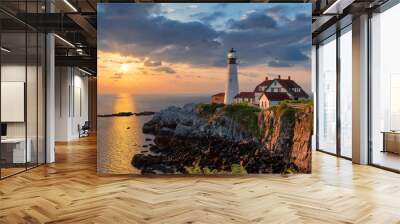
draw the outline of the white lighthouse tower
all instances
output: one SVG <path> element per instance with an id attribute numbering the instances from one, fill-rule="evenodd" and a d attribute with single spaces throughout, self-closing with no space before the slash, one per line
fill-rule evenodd
<path id="1" fill-rule="evenodd" d="M 227 104 L 232 104 L 235 96 L 237 95 L 239 91 L 238 82 L 238 75 L 236 57 L 236 51 L 232 48 L 229 52 L 227 56 L 228 60 L 228 68 L 227 81 L 226 85 L 224 103 Z"/>

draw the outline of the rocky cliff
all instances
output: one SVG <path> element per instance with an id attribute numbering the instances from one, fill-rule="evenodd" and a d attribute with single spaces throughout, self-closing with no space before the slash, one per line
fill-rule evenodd
<path id="1" fill-rule="evenodd" d="M 280 154 L 284 160 L 284 163 L 288 165 L 288 168 L 292 168 L 298 172 L 307 173 L 311 173 L 311 141 L 313 130 L 313 106 L 309 103 L 298 103 L 286 104 L 287 103 L 273 107 L 268 110 L 262 112 L 259 116 L 259 124 L 262 129 L 262 134 L 261 141 L 265 149 L 270 151 L 274 154 Z"/>
<path id="2" fill-rule="evenodd" d="M 194 173 L 199 174 L 222 173 L 273 173 L 296 172 L 311 172 L 311 152 L 310 148 L 312 128 L 312 106 L 300 104 L 286 104 L 261 112 L 258 108 L 244 105 L 223 105 L 211 104 L 195 105 L 191 104 L 183 107 L 170 107 L 155 114 L 152 120 L 143 126 L 143 133 L 154 134 L 155 138 L 149 153 L 136 154 L 131 163 L 144 173 Z"/>

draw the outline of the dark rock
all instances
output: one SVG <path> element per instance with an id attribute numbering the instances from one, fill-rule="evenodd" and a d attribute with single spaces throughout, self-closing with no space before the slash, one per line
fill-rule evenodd
<path id="1" fill-rule="evenodd" d="M 158 153 L 162 150 L 160 148 L 154 145 L 149 148 L 150 150 L 151 151 L 155 153 Z"/>
<path id="2" fill-rule="evenodd" d="M 132 160 L 132 165 L 141 170 L 142 173 L 173 173 L 177 172 L 186 173 L 186 167 L 196 165 L 214 170 L 230 172 L 231 164 L 241 164 L 248 173 L 282 173 L 289 169 L 304 172 L 309 172 L 311 165 L 309 146 L 312 133 L 312 113 L 306 111 L 289 110 L 276 114 L 272 111 L 265 111 L 260 114 L 258 127 L 260 127 L 261 137 L 255 136 L 242 128 L 240 124 L 223 115 L 216 118 L 207 119 L 197 113 L 195 105 L 186 105 L 182 108 L 176 107 L 170 107 L 155 114 L 152 119 L 143 126 L 143 132 L 155 135 L 154 145 L 150 145 L 149 150 L 158 155 L 142 154 L 136 154 Z M 222 109 L 217 112 L 221 113 Z"/>
<path id="3" fill-rule="evenodd" d="M 157 124 L 156 122 L 151 120 L 151 121 L 148 122 L 144 124 L 142 128 L 142 132 L 146 134 L 155 134 L 157 129 Z"/>
<path id="4" fill-rule="evenodd" d="M 174 134 L 174 130 L 170 128 L 166 127 L 162 127 L 157 134 L 161 136 L 172 136 Z"/>
<path id="5" fill-rule="evenodd" d="M 162 161 L 160 160 L 163 158 L 159 157 L 150 155 L 140 154 L 136 154 L 133 158 L 131 163 L 136 165 L 134 166 L 140 169 L 150 165 L 159 164 L 161 164 Z"/>
<path id="6" fill-rule="evenodd" d="M 154 115 L 155 113 L 156 112 L 148 111 L 143 111 L 145 112 L 139 112 L 134 114 L 137 116 L 145 116 Z"/>
<path id="7" fill-rule="evenodd" d="M 174 135 L 177 136 L 182 137 L 186 137 L 191 135 L 193 131 L 192 127 L 181 124 L 178 124 L 174 132 Z"/>
<path id="8" fill-rule="evenodd" d="M 120 113 L 106 114 L 102 115 L 98 115 L 98 117 L 120 117 L 131 116 L 135 114 L 131 112 L 118 112 Z"/>
<path id="9" fill-rule="evenodd" d="M 172 138 L 168 136 L 156 136 L 154 140 L 154 142 L 158 147 L 162 148 L 168 146 Z"/>

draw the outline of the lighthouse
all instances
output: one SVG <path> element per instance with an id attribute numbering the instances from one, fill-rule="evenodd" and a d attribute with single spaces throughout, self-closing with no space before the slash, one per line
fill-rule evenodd
<path id="1" fill-rule="evenodd" d="M 225 93 L 224 103 L 227 104 L 232 104 L 235 96 L 237 95 L 239 90 L 238 83 L 238 75 L 236 57 L 236 52 L 233 48 L 228 52 L 227 56 L 228 62 L 228 70 L 226 86 Z"/>

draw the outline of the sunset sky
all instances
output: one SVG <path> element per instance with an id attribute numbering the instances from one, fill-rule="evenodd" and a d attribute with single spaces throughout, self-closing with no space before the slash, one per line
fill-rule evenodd
<path id="1" fill-rule="evenodd" d="M 279 75 L 285 77 L 289 75 L 303 87 L 305 91 L 310 92 L 311 78 L 311 4 L 281 4 L 265 3 L 189 4 L 164 4 L 143 3 L 139 4 L 98 4 L 98 91 L 100 95 L 105 94 L 212 94 L 224 91 L 227 73 L 226 54 L 230 48 L 236 48 L 239 64 L 239 91 L 250 91 L 267 76 L 273 78 Z"/>

